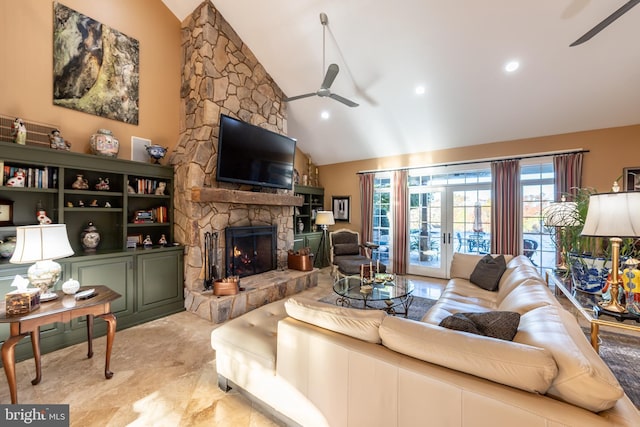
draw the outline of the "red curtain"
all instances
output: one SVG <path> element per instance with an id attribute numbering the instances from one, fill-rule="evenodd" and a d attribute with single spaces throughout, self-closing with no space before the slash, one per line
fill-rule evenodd
<path id="1" fill-rule="evenodd" d="M 372 173 L 359 174 L 361 209 L 361 243 L 373 241 L 372 223 L 373 217 L 373 203 L 374 183 L 375 175 Z"/>
<path id="2" fill-rule="evenodd" d="M 394 186 L 392 207 L 393 213 L 393 225 L 392 229 L 393 237 L 393 265 L 392 269 L 395 274 L 406 274 L 407 268 L 407 235 L 408 231 L 407 222 L 408 198 L 408 187 L 407 182 L 408 172 L 405 170 L 398 170 L 393 172 L 393 186 Z"/>
<path id="3" fill-rule="evenodd" d="M 557 155 L 553 156 L 553 162 L 555 177 L 555 201 L 560 201 L 562 194 L 571 194 L 575 196 L 577 188 L 581 188 L 582 179 L 583 153 L 579 152 L 580 153 L 573 153 Z"/>
<path id="4" fill-rule="evenodd" d="M 492 201 L 491 216 L 492 230 L 491 253 L 519 255 L 521 248 L 521 217 L 520 212 L 521 200 L 519 159 L 492 162 L 491 166 L 492 176 Z"/>

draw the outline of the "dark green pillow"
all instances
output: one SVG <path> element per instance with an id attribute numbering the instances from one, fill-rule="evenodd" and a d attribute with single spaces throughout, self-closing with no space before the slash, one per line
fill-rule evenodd
<path id="1" fill-rule="evenodd" d="M 439 325 L 443 327 L 455 330 L 477 334 L 504 340 L 512 341 L 516 334 L 518 329 L 520 318 L 520 314 L 516 312 L 502 311 L 494 311 L 482 313 L 457 313 L 447 317 L 442 320 Z"/>
<path id="2" fill-rule="evenodd" d="M 500 255 L 495 258 L 488 254 L 480 259 L 470 276 L 470 281 L 481 288 L 491 291 L 497 291 L 499 282 L 502 275 L 506 269 L 506 262 L 504 256 Z"/>

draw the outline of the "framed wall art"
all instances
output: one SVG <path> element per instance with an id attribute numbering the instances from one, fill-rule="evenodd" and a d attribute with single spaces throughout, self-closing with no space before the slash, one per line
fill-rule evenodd
<path id="1" fill-rule="evenodd" d="M 53 101 L 55 105 L 131 124 L 138 124 L 139 102 L 139 41 L 57 2 L 54 2 L 53 49 Z"/>
<path id="2" fill-rule="evenodd" d="M 624 168 L 623 173 L 623 191 L 640 191 L 640 166 L 638 167 L 630 167 Z"/>
<path id="3" fill-rule="evenodd" d="M 335 221 L 339 221 L 350 222 L 350 196 L 332 196 L 332 203 L 333 213 Z"/>

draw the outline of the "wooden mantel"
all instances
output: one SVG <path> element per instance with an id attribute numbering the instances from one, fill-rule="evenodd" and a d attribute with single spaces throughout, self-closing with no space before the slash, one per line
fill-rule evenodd
<path id="1" fill-rule="evenodd" d="M 219 188 L 214 188 L 192 187 L 191 192 L 191 198 L 193 202 L 213 202 L 234 203 L 252 205 L 292 206 L 302 206 L 304 198 L 300 196 L 285 194 L 264 193 L 247 191 L 234 190 Z"/>

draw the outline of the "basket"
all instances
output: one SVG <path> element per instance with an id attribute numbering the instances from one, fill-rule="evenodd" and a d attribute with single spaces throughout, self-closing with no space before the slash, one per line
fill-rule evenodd
<path id="1" fill-rule="evenodd" d="M 313 259 L 311 255 L 299 255 L 288 253 L 288 268 L 301 271 L 309 271 L 313 270 Z"/>
<path id="2" fill-rule="evenodd" d="M 224 282 L 219 280 L 214 282 L 213 287 L 213 294 L 217 296 L 236 295 L 239 291 L 238 281 L 234 281 Z"/>

